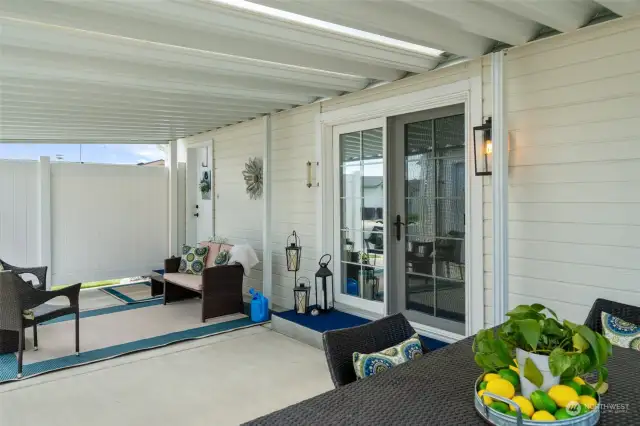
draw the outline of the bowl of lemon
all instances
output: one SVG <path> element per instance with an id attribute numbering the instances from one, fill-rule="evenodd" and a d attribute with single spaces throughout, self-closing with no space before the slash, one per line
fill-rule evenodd
<path id="1" fill-rule="evenodd" d="M 514 369 L 506 368 L 493 373 L 485 373 L 478 378 L 475 385 L 475 407 L 479 414 L 491 424 L 499 426 L 508 425 L 528 426 L 537 425 L 555 425 L 590 426 L 598 423 L 600 416 L 600 396 L 592 386 L 579 377 L 574 378 L 553 386 L 546 391 L 539 389 L 533 392 L 528 398 L 522 395 L 520 391 L 520 376 Z"/>

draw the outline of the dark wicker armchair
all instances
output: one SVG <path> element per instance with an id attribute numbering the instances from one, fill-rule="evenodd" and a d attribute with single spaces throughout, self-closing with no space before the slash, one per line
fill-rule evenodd
<path id="1" fill-rule="evenodd" d="M 631 323 L 640 325 L 640 307 L 625 304 L 604 299 L 597 299 L 594 303 L 589 313 L 585 322 L 586 326 L 599 333 L 602 333 L 602 326 L 601 313 L 605 312 L 623 320 Z"/>
<path id="2" fill-rule="evenodd" d="M 36 267 L 20 267 L 9 264 L 0 259 L 1 270 L 3 269 L 8 271 L 12 271 L 19 275 L 30 274 L 36 277 L 38 281 L 37 283 L 33 283 L 33 287 L 37 289 L 46 289 L 46 281 L 48 266 Z"/>
<path id="3" fill-rule="evenodd" d="M 402 314 L 395 314 L 364 325 L 350 328 L 328 331 L 323 334 L 323 343 L 329 369 L 334 384 L 336 388 L 356 381 L 356 377 L 352 359 L 353 352 L 373 353 L 393 346 L 411 337 L 416 332 Z M 423 350 L 426 354 L 428 350 L 423 344 Z"/>
<path id="4" fill-rule="evenodd" d="M 43 322 L 69 314 L 75 314 L 75 335 L 76 355 L 79 355 L 79 293 L 81 284 L 72 285 L 56 291 L 50 291 L 38 290 L 34 288 L 13 271 L 2 271 L 0 275 L 0 330 L 6 333 L 13 332 L 17 333 L 18 355 L 18 366 L 17 377 L 22 378 L 23 354 L 25 346 L 25 329 L 33 325 L 34 350 L 38 349 L 37 334 L 37 325 Z M 49 305 L 45 303 L 58 296 L 63 296 L 69 299 L 69 306 Z"/>

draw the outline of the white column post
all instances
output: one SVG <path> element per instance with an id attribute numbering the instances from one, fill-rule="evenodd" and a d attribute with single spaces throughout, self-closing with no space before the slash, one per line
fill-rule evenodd
<path id="1" fill-rule="evenodd" d="M 271 220 L 272 208 L 272 190 L 271 167 L 271 144 L 272 140 L 271 125 L 271 115 L 263 116 L 263 132 L 264 142 L 263 146 L 264 150 L 263 157 L 263 255 L 263 287 L 262 291 L 265 297 L 269 298 L 269 308 L 271 308 L 273 303 L 272 298 L 272 233 L 271 228 L 272 224 Z"/>
<path id="2" fill-rule="evenodd" d="M 50 289 L 52 285 L 52 246 L 51 211 L 51 169 L 50 158 L 42 155 L 39 160 L 38 175 L 38 192 L 39 208 L 38 212 L 39 234 L 39 261 L 38 265 L 44 266 L 48 266 L 47 279 L 47 289 Z"/>
<path id="3" fill-rule="evenodd" d="M 508 245 L 508 165 L 509 157 L 507 112 L 505 90 L 505 70 L 504 63 L 506 51 L 501 51 L 492 54 L 493 115 L 492 120 L 493 163 L 492 181 L 493 199 L 492 203 L 493 213 L 493 295 L 494 327 L 505 321 L 508 308 L 508 280 L 509 276 L 508 265 L 509 250 Z"/>
<path id="4" fill-rule="evenodd" d="M 177 141 L 174 140 L 169 142 L 169 156 L 168 154 L 169 165 L 169 242 L 168 246 L 169 250 L 169 255 L 180 255 L 178 244 L 178 222 L 179 218 L 178 211 L 178 166 L 177 168 L 178 145 Z"/>

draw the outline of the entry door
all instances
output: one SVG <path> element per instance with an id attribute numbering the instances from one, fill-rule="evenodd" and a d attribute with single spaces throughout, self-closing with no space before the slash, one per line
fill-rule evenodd
<path id="1" fill-rule="evenodd" d="M 186 181 L 187 189 L 187 244 L 195 244 L 201 241 L 205 241 L 213 236 L 214 215 L 213 217 L 214 202 L 213 198 L 214 192 L 214 183 L 212 162 L 213 164 L 212 151 L 211 146 L 208 144 L 205 146 L 187 149 L 187 177 Z M 200 189 L 203 182 L 208 182 L 210 190 L 205 192 Z"/>
<path id="2" fill-rule="evenodd" d="M 391 218 L 394 222 L 391 236 L 393 251 L 393 275 L 395 279 L 390 284 L 390 311 L 402 312 L 410 321 L 461 335 L 465 334 L 466 295 L 465 290 L 466 271 L 465 256 L 465 127 L 464 104 L 447 107 L 390 118 L 390 134 L 392 138 L 392 160 L 390 174 L 392 191 L 391 200 Z"/>

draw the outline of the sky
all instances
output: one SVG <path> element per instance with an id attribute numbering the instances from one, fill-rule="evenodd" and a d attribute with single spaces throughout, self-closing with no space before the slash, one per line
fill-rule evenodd
<path id="1" fill-rule="evenodd" d="M 76 144 L 0 144 L 0 159 L 17 159 L 38 160 L 40 156 L 49 156 L 53 162 L 59 156 L 63 156 L 61 161 L 72 162 L 102 163 L 113 164 L 135 164 L 165 159 L 165 153 L 159 149 L 157 145 L 151 144 Z"/>

